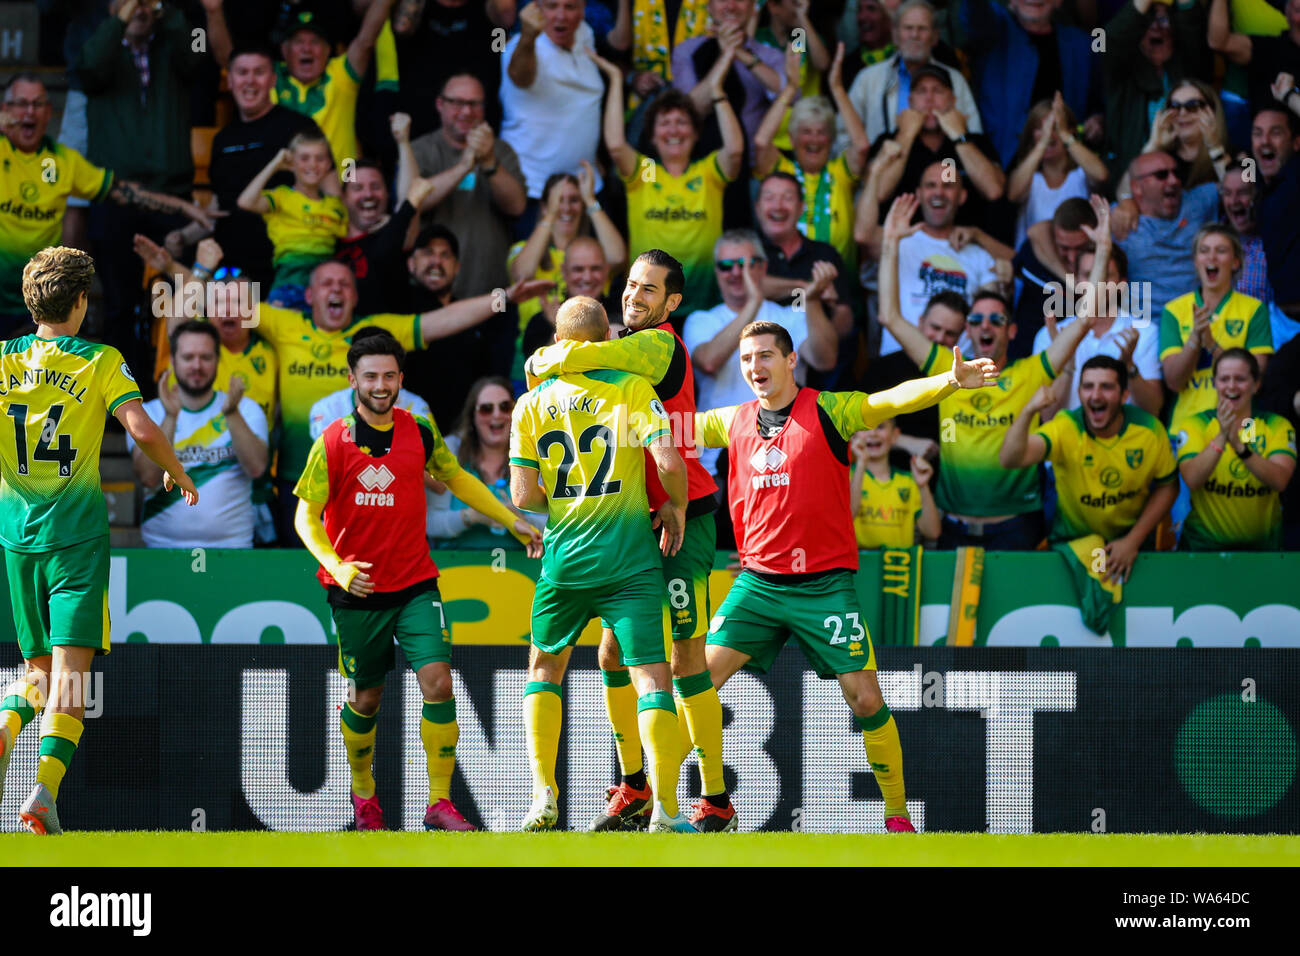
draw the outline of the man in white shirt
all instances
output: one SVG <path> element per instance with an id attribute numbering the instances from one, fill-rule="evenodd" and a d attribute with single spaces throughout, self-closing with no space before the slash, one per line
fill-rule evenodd
<path id="1" fill-rule="evenodd" d="M 229 392 L 214 391 L 220 339 L 213 324 L 188 320 L 170 334 L 171 364 L 177 381 L 174 386 L 168 384 L 169 371 L 158 382 L 159 397 L 143 405 L 146 412 L 176 449 L 177 456 L 202 492 L 199 505 L 185 509 L 179 490 L 162 490 L 163 472 L 127 437 L 136 476 L 147 490 L 141 526 L 142 537 L 147 548 L 252 548 L 254 519 L 252 480 L 266 470 L 268 429 L 265 416 L 258 404 L 242 395 L 243 387 L 237 376 L 231 379 Z"/>
<path id="2" fill-rule="evenodd" d="M 1090 333 L 1084 336 L 1076 350 L 1073 361 L 1073 372 L 1063 409 L 1072 410 L 1080 406 L 1079 387 L 1081 371 L 1085 363 L 1095 355 L 1106 355 L 1124 362 L 1128 371 L 1128 386 L 1133 403 L 1157 417 L 1163 401 L 1162 366 L 1159 358 L 1158 335 L 1159 326 L 1150 315 L 1135 317 L 1124 306 L 1128 302 L 1127 257 L 1119 247 L 1111 247 L 1106 286 L 1097 290 L 1095 307 L 1097 319 Z M 1094 266 L 1095 253 L 1089 249 L 1079 255 L 1076 275 L 1087 277 Z M 1045 326 L 1035 335 L 1033 353 L 1044 351 L 1051 343 L 1053 336 L 1049 328 Z M 1058 333 L 1077 320 L 1072 316 L 1057 325 Z"/>
<path id="3" fill-rule="evenodd" d="M 701 411 L 750 401 L 753 393 L 743 379 L 737 355 L 741 331 L 753 321 L 772 321 L 787 329 L 802 362 L 822 372 L 833 367 L 837 358 L 838 337 L 820 299 L 836 278 L 836 270 L 828 261 L 814 263 L 812 281 L 791 306 L 781 306 L 762 297 L 761 288 L 768 267 L 760 238 L 750 230 L 728 230 L 716 241 L 714 252 L 715 271 L 723 302 L 712 309 L 693 312 L 685 321 L 682 338 L 689 351 L 696 375 L 696 406 Z M 711 473 L 718 457 L 717 449 L 702 450 L 701 462 Z"/>
<path id="4" fill-rule="evenodd" d="M 957 249 L 951 243 L 957 211 L 966 199 L 966 192 L 958 177 L 950 175 L 944 163 L 933 163 L 923 174 L 919 191 L 923 221 L 914 232 L 901 240 L 899 250 L 900 311 L 904 319 L 916 326 L 932 296 L 944 291 L 956 292 L 969 302 L 978 288 L 999 285 L 996 261 L 989 252 L 972 242 Z M 899 350 L 901 346 L 888 330 L 883 329 L 879 355 L 883 357 Z"/>
<path id="5" fill-rule="evenodd" d="M 601 72 L 586 51 L 594 48 L 594 32 L 584 21 L 584 0 L 534 0 L 520 14 L 521 31 L 506 44 L 502 60 L 501 98 L 503 110 L 501 138 L 515 150 L 525 177 L 528 198 L 539 200 L 547 177 L 556 172 L 577 172 L 583 159 L 594 165 L 601 127 L 604 87 Z M 598 192 L 603 185 L 598 171 L 595 187 Z"/>

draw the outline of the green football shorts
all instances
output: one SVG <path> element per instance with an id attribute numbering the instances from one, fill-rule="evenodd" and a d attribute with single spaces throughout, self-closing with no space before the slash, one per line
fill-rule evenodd
<path id="1" fill-rule="evenodd" d="M 416 671 L 432 662 L 450 662 L 451 635 L 446 623 L 440 592 L 436 588 L 416 595 L 399 607 L 375 610 L 344 608 L 331 608 L 338 636 L 340 673 L 360 691 L 383 685 L 387 675 L 395 666 L 394 638 L 401 647 L 411 668 Z"/>
<path id="2" fill-rule="evenodd" d="M 664 590 L 661 576 L 651 571 L 645 571 L 619 581 L 588 588 L 559 587 L 542 578 L 537 581 L 532 608 L 532 644 L 548 654 L 558 654 L 577 641 L 582 631 L 593 617 L 599 616 L 605 625 L 613 629 L 623 662 L 633 666 L 669 661 L 670 641 L 664 622 Z"/>
<path id="3" fill-rule="evenodd" d="M 685 525 L 683 544 L 677 554 L 671 557 L 662 556 L 664 584 L 666 589 L 673 640 L 684 640 L 704 636 L 711 611 L 708 581 L 713 566 L 716 549 L 716 526 L 713 512 L 689 519 Z"/>
<path id="4" fill-rule="evenodd" d="M 839 674 L 876 669 L 873 646 L 862 618 L 853 576 L 849 571 L 836 572 L 797 586 L 774 584 L 747 571 L 740 574 L 710 624 L 707 644 L 729 647 L 751 657 L 745 668 L 766 673 L 788 639 L 793 635 L 818 676 L 828 678 Z"/>
<path id="5" fill-rule="evenodd" d="M 94 648 L 99 655 L 110 652 L 110 626 L 108 610 L 108 593 L 110 562 L 109 535 L 104 535 L 62 549 L 31 553 L 7 551 L 4 557 L 18 642 L 24 659 L 48 656 L 56 645 Z"/>
<path id="6" fill-rule="evenodd" d="M 711 610 L 708 581 L 713 565 L 716 548 L 716 525 L 713 513 L 709 513 L 686 520 L 682 548 L 672 557 L 662 556 L 663 578 L 666 594 L 664 627 L 671 633 L 672 640 L 684 640 L 704 636 Z M 602 627 L 610 628 L 610 621 L 602 619 Z"/>

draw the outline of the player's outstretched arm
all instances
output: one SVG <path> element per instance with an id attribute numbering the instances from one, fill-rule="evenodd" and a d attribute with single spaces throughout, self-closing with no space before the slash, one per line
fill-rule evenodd
<path id="1" fill-rule="evenodd" d="M 144 410 L 142 401 L 138 398 L 122 403 L 113 413 L 143 453 L 163 470 L 162 482 L 164 489 L 170 491 L 174 485 L 180 488 L 184 499 L 191 506 L 197 504 L 198 498 L 196 487 L 177 458 L 171 444 L 158 426 L 152 421 Z"/>
<path id="2" fill-rule="evenodd" d="M 673 556 L 679 551 L 684 537 L 685 511 L 688 500 L 688 481 L 685 464 L 674 444 L 671 433 L 660 436 L 646 446 L 656 465 L 661 483 L 670 498 L 656 513 L 655 526 L 661 529 L 661 552 L 666 556 Z"/>
<path id="3" fill-rule="evenodd" d="M 1015 417 L 1004 438 L 1003 444 L 999 452 L 999 463 L 1003 468 L 1012 469 L 1028 467 L 1043 461 L 1049 451 L 1047 441 L 1043 436 L 1029 433 L 1035 415 L 1055 402 L 1051 386 L 1043 386 L 1038 389 L 1025 407 Z"/>
<path id="4" fill-rule="evenodd" d="M 663 329 L 649 329 L 626 337 L 596 342 L 582 342 L 567 340 L 538 350 L 527 361 L 525 367 L 527 388 L 532 389 L 543 380 L 557 375 L 585 372 L 600 369 L 623 371 L 643 376 L 653 384 L 660 383 L 669 371 L 676 344 L 672 335 Z"/>
<path id="5" fill-rule="evenodd" d="M 695 445 L 712 448 L 727 448 L 730 442 L 729 433 L 731 423 L 739 406 L 727 406 L 703 412 L 696 412 L 693 417 L 694 423 Z"/>
<path id="6" fill-rule="evenodd" d="M 370 562 L 353 561 L 343 562 L 333 546 L 324 527 L 322 516 L 325 503 L 309 501 L 300 497 L 294 520 L 295 529 L 309 551 L 339 585 L 353 595 L 365 597 L 374 591 L 374 582 L 365 571 L 373 566 Z"/>
<path id="7" fill-rule="evenodd" d="M 910 413 L 932 406 L 959 389 L 976 389 L 994 384 L 999 376 L 992 359 L 980 358 L 964 361 L 955 346 L 953 352 L 953 366 L 949 371 L 926 377 L 910 380 L 885 391 L 865 395 L 860 405 L 863 424 L 856 424 L 853 430 L 872 428 L 887 418 Z"/>
<path id="8" fill-rule="evenodd" d="M 541 553 L 541 535 L 533 525 L 518 517 L 500 501 L 482 481 L 468 471 L 462 469 L 449 476 L 437 475 L 457 498 L 473 509 L 491 518 L 509 530 L 525 547 L 530 557 L 539 557 Z M 541 509 L 524 508 L 516 503 L 523 510 L 546 510 L 544 504 Z M 513 471 L 516 466 L 512 466 L 512 501 L 513 497 Z"/>

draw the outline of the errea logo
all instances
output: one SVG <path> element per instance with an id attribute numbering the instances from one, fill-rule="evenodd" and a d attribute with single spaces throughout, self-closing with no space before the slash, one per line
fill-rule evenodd
<path id="1" fill-rule="evenodd" d="M 787 460 L 786 454 L 774 445 L 766 448 L 760 448 L 749 458 L 749 465 L 759 474 L 751 475 L 751 486 L 755 489 L 783 486 L 787 486 L 791 483 L 789 474 L 777 471 Z"/>
<path id="2" fill-rule="evenodd" d="M 376 468 L 374 465 L 369 465 L 359 474 L 358 480 L 367 491 L 384 491 L 391 484 L 395 477 L 385 464 Z"/>
<path id="3" fill-rule="evenodd" d="M 366 491 L 356 491 L 354 499 L 356 505 L 365 505 L 389 507 L 394 506 L 394 494 L 384 492 L 396 478 L 386 465 L 368 465 L 358 474 L 358 481 Z"/>
<path id="4" fill-rule="evenodd" d="M 775 471 L 785 463 L 787 457 L 781 449 L 774 446 L 757 449 L 748 462 L 756 472 Z"/>

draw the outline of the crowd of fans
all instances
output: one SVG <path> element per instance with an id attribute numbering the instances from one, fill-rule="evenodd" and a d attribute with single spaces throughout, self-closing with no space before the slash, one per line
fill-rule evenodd
<path id="1" fill-rule="evenodd" d="M 660 247 L 683 264 L 681 304 L 670 317 L 692 356 L 700 410 L 751 399 L 735 356 L 742 328 L 759 319 L 789 330 L 803 383 L 820 388 L 877 390 L 950 367 L 953 346 L 998 363 L 1000 383 L 858 434 L 851 443 L 854 518 L 862 548 L 930 543 L 1023 549 L 1099 533 L 1121 577 L 1141 547 L 1277 550 L 1300 547 L 1300 509 L 1293 487 L 1300 380 L 1300 0 L 653 0 L 38 0 L 46 28 L 66 29 L 66 100 L 57 129 L 46 70 L 10 77 L 0 118 L 0 335 L 30 331 L 20 294 L 21 267 L 38 248 L 62 242 L 90 249 L 98 261 L 100 333 L 157 383 L 149 411 L 207 483 L 198 509 L 175 509 L 154 468 L 137 454 L 145 542 L 152 546 L 293 544 L 291 490 L 314 434 L 352 407 L 344 355 L 357 334 L 391 334 L 408 350 L 402 406 L 433 416 L 454 454 L 508 503 L 506 446 L 526 355 L 550 342 L 559 303 L 579 293 L 602 300 L 617 331 L 625 270 L 642 251 Z M 439 547 L 516 547 L 512 538 L 429 478 L 429 539 Z M 212 138 L 204 191 L 196 192 L 191 132 L 228 116 Z"/>

